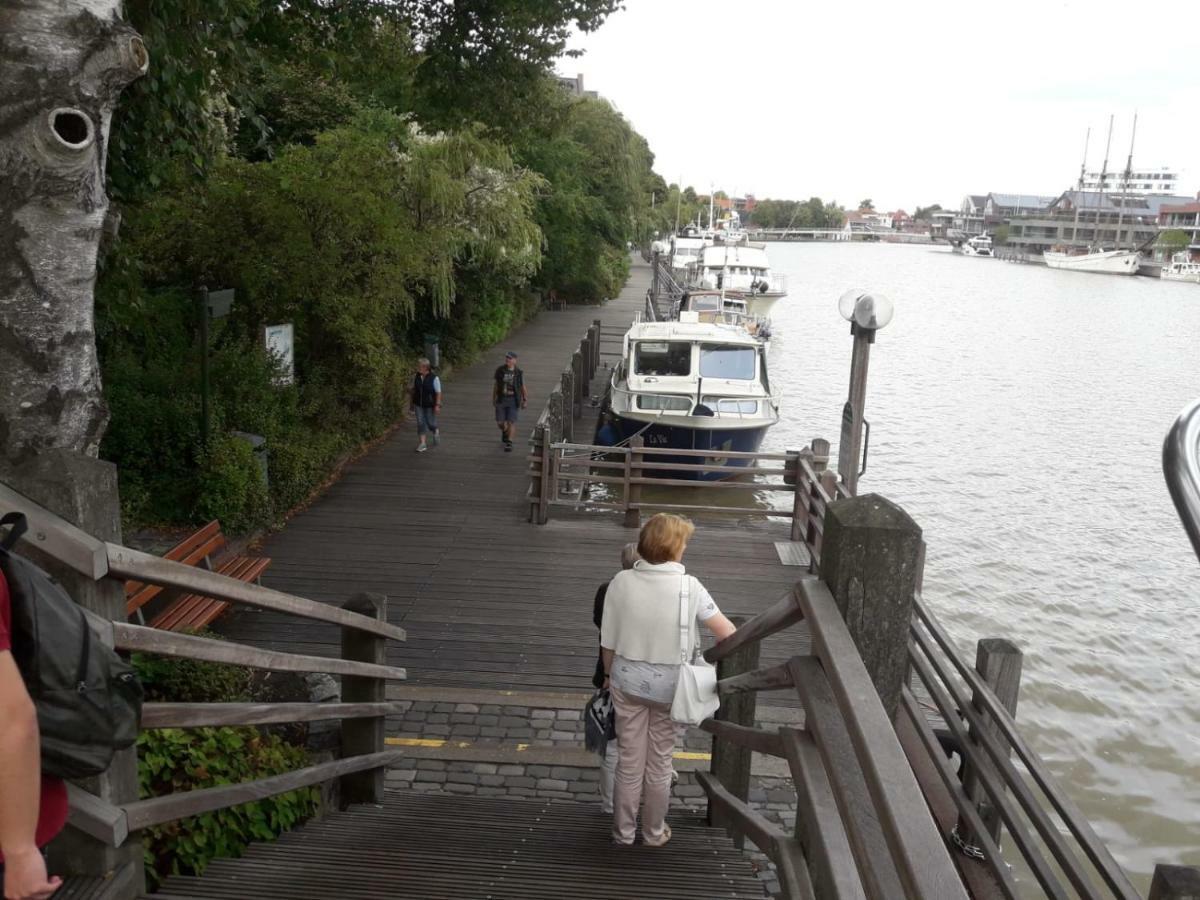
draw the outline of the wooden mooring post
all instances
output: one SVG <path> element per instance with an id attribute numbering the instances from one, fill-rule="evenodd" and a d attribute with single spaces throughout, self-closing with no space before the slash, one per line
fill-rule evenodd
<path id="1" fill-rule="evenodd" d="M 1159 864 L 1155 868 L 1148 900 L 1200 900 L 1200 867 Z"/>
<path id="2" fill-rule="evenodd" d="M 1022 653 L 1011 641 L 1001 638 L 981 639 L 977 645 L 976 669 L 1010 715 L 1015 717 L 1022 666 Z M 998 812 L 988 800 L 980 781 L 977 767 L 964 758 L 962 776 L 964 791 L 979 811 L 985 826 L 994 840 L 999 842 L 1002 823 Z M 976 837 L 966 817 L 960 815 L 955 832 L 967 849 L 975 847 Z M 987 716 L 978 692 L 973 692 L 972 703 L 982 716 Z M 986 728 L 1000 739 L 1000 728 L 991 721 Z M 984 756 L 981 749 L 974 757 L 979 758 Z M 975 739 L 974 728 L 969 733 Z"/>
<path id="3" fill-rule="evenodd" d="M 876 493 L 830 502 L 825 514 L 820 554 L 820 577 L 830 589 L 889 717 L 894 719 L 908 671 L 908 642 L 922 529 L 901 507 Z"/>

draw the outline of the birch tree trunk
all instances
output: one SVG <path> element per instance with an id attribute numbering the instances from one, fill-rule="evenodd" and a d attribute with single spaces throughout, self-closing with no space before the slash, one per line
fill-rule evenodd
<path id="1" fill-rule="evenodd" d="M 62 448 L 96 456 L 107 421 L 95 344 L 93 301 L 98 247 L 108 211 L 105 172 L 111 115 L 122 88 L 146 71 L 149 56 L 138 34 L 121 20 L 120 0 L 0 0 L 0 431 L 0 474 L 48 448 Z"/>

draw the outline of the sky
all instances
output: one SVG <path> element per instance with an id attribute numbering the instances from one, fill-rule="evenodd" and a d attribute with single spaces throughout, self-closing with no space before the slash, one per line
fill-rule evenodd
<path id="1" fill-rule="evenodd" d="M 1133 165 L 1180 171 L 1180 193 L 1195 196 L 1200 187 L 1200 0 L 1158 0 L 1152 3 L 1011 0 L 1007 3 L 863 0 L 630 0 L 593 34 L 577 34 L 570 45 L 584 55 L 558 61 L 559 74 L 584 74 L 585 86 L 611 101 L 647 140 L 656 156 L 655 169 L 668 181 L 765 198 L 805 199 L 815 195 L 850 207 L 869 197 L 880 210 L 939 204 L 956 209 L 965 194 L 1007 193 L 1056 194 L 1075 185 L 1087 129 L 1091 130 L 1088 169 L 1099 169 L 1110 114 L 1116 115 L 1108 168 L 1124 168 L 1134 112 L 1139 113 Z"/>

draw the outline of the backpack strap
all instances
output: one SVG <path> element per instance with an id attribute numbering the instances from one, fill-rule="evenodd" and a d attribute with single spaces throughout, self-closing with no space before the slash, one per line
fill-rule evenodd
<path id="1" fill-rule="evenodd" d="M 26 517 L 23 513 L 13 511 L 6 514 L 0 518 L 0 526 L 7 525 L 11 526 L 8 533 L 0 542 L 0 549 L 11 550 L 28 528 Z"/>

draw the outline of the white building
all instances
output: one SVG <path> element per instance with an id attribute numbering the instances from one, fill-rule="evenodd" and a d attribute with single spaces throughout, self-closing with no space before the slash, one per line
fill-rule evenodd
<path id="1" fill-rule="evenodd" d="M 1103 186 L 1101 183 L 1100 172 L 1085 172 L 1083 190 L 1088 191 L 1103 191 L 1109 193 L 1123 193 L 1140 196 L 1163 195 L 1175 195 L 1178 186 L 1179 174 L 1166 167 L 1158 169 L 1137 169 L 1132 171 L 1128 184 L 1123 188 L 1123 171 L 1109 171 L 1105 176 Z"/>

